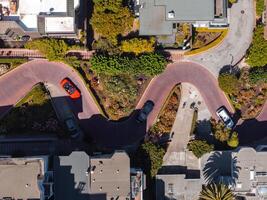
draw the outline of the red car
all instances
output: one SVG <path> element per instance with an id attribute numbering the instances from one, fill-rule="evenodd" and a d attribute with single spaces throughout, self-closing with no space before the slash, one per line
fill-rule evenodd
<path id="1" fill-rule="evenodd" d="M 80 92 L 75 84 L 68 78 L 64 78 L 60 83 L 60 84 L 69 95 L 72 99 L 76 99 L 80 98 L 81 95 Z"/>

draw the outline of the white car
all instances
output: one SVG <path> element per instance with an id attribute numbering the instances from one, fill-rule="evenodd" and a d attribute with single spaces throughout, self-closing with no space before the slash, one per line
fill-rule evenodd
<path id="1" fill-rule="evenodd" d="M 216 112 L 217 116 L 221 119 L 226 126 L 228 128 L 232 129 L 234 125 L 234 123 L 230 116 L 228 112 L 224 107 L 220 107 Z"/>

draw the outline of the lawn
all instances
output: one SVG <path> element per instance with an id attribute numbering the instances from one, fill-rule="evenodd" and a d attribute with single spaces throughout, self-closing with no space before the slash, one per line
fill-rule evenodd
<path id="1" fill-rule="evenodd" d="M 62 133 L 63 131 L 58 121 L 50 101 L 49 96 L 43 84 L 39 84 L 34 86 L 30 92 L 10 110 L 10 111 L 0 122 L 0 133 L 5 135 L 6 134 L 27 134 L 50 133 Z"/>
<path id="2" fill-rule="evenodd" d="M 0 58 L 0 76 L 15 68 L 20 65 L 28 61 L 27 59 L 21 58 Z"/>

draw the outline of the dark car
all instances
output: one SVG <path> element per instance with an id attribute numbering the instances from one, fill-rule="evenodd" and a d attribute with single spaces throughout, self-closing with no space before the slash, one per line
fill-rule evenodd
<path id="1" fill-rule="evenodd" d="M 77 138 L 79 136 L 81 131 L 80 130 L 78 125 L 76 121 L 73 117 L 70 117 L 65 120 L 65 124 L 69 133 L 71 134 L 69 135 L 73 138 Z"/>
<path id="2" fill-rule="evenodd" d="M 148 100 L 143 106 L 138 115 L 137 116 L 136 120 L 139 122 L 143 122 L 146 121 L 147 118 L 150 112 L 153 110 L 154 104 L 151 100 Z"/>

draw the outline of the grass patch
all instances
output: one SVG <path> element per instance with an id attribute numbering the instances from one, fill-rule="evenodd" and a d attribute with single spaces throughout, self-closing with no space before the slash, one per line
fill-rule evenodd
<path id="1" fill-rule="evenodd" d="M 0 72 L 0 76 L 10 71 L 20 65 L 28 61 L 28 59 L 22 58 L 0 58 L 0 65 L 1 67 Z"/>
<path id="2" fill-rule="evenodd" d="M 56 115 L 54 111 L 47 91 L 43 84 L 38 84 L 33 87 L 31 91 L 11 109 L 11 110 L 0 122 L 0 133 L 5 135 L 14 134 L 22 134 L 55 133 L 60 134 L 64 132 L 60 125 L 57 119 Z"/>

